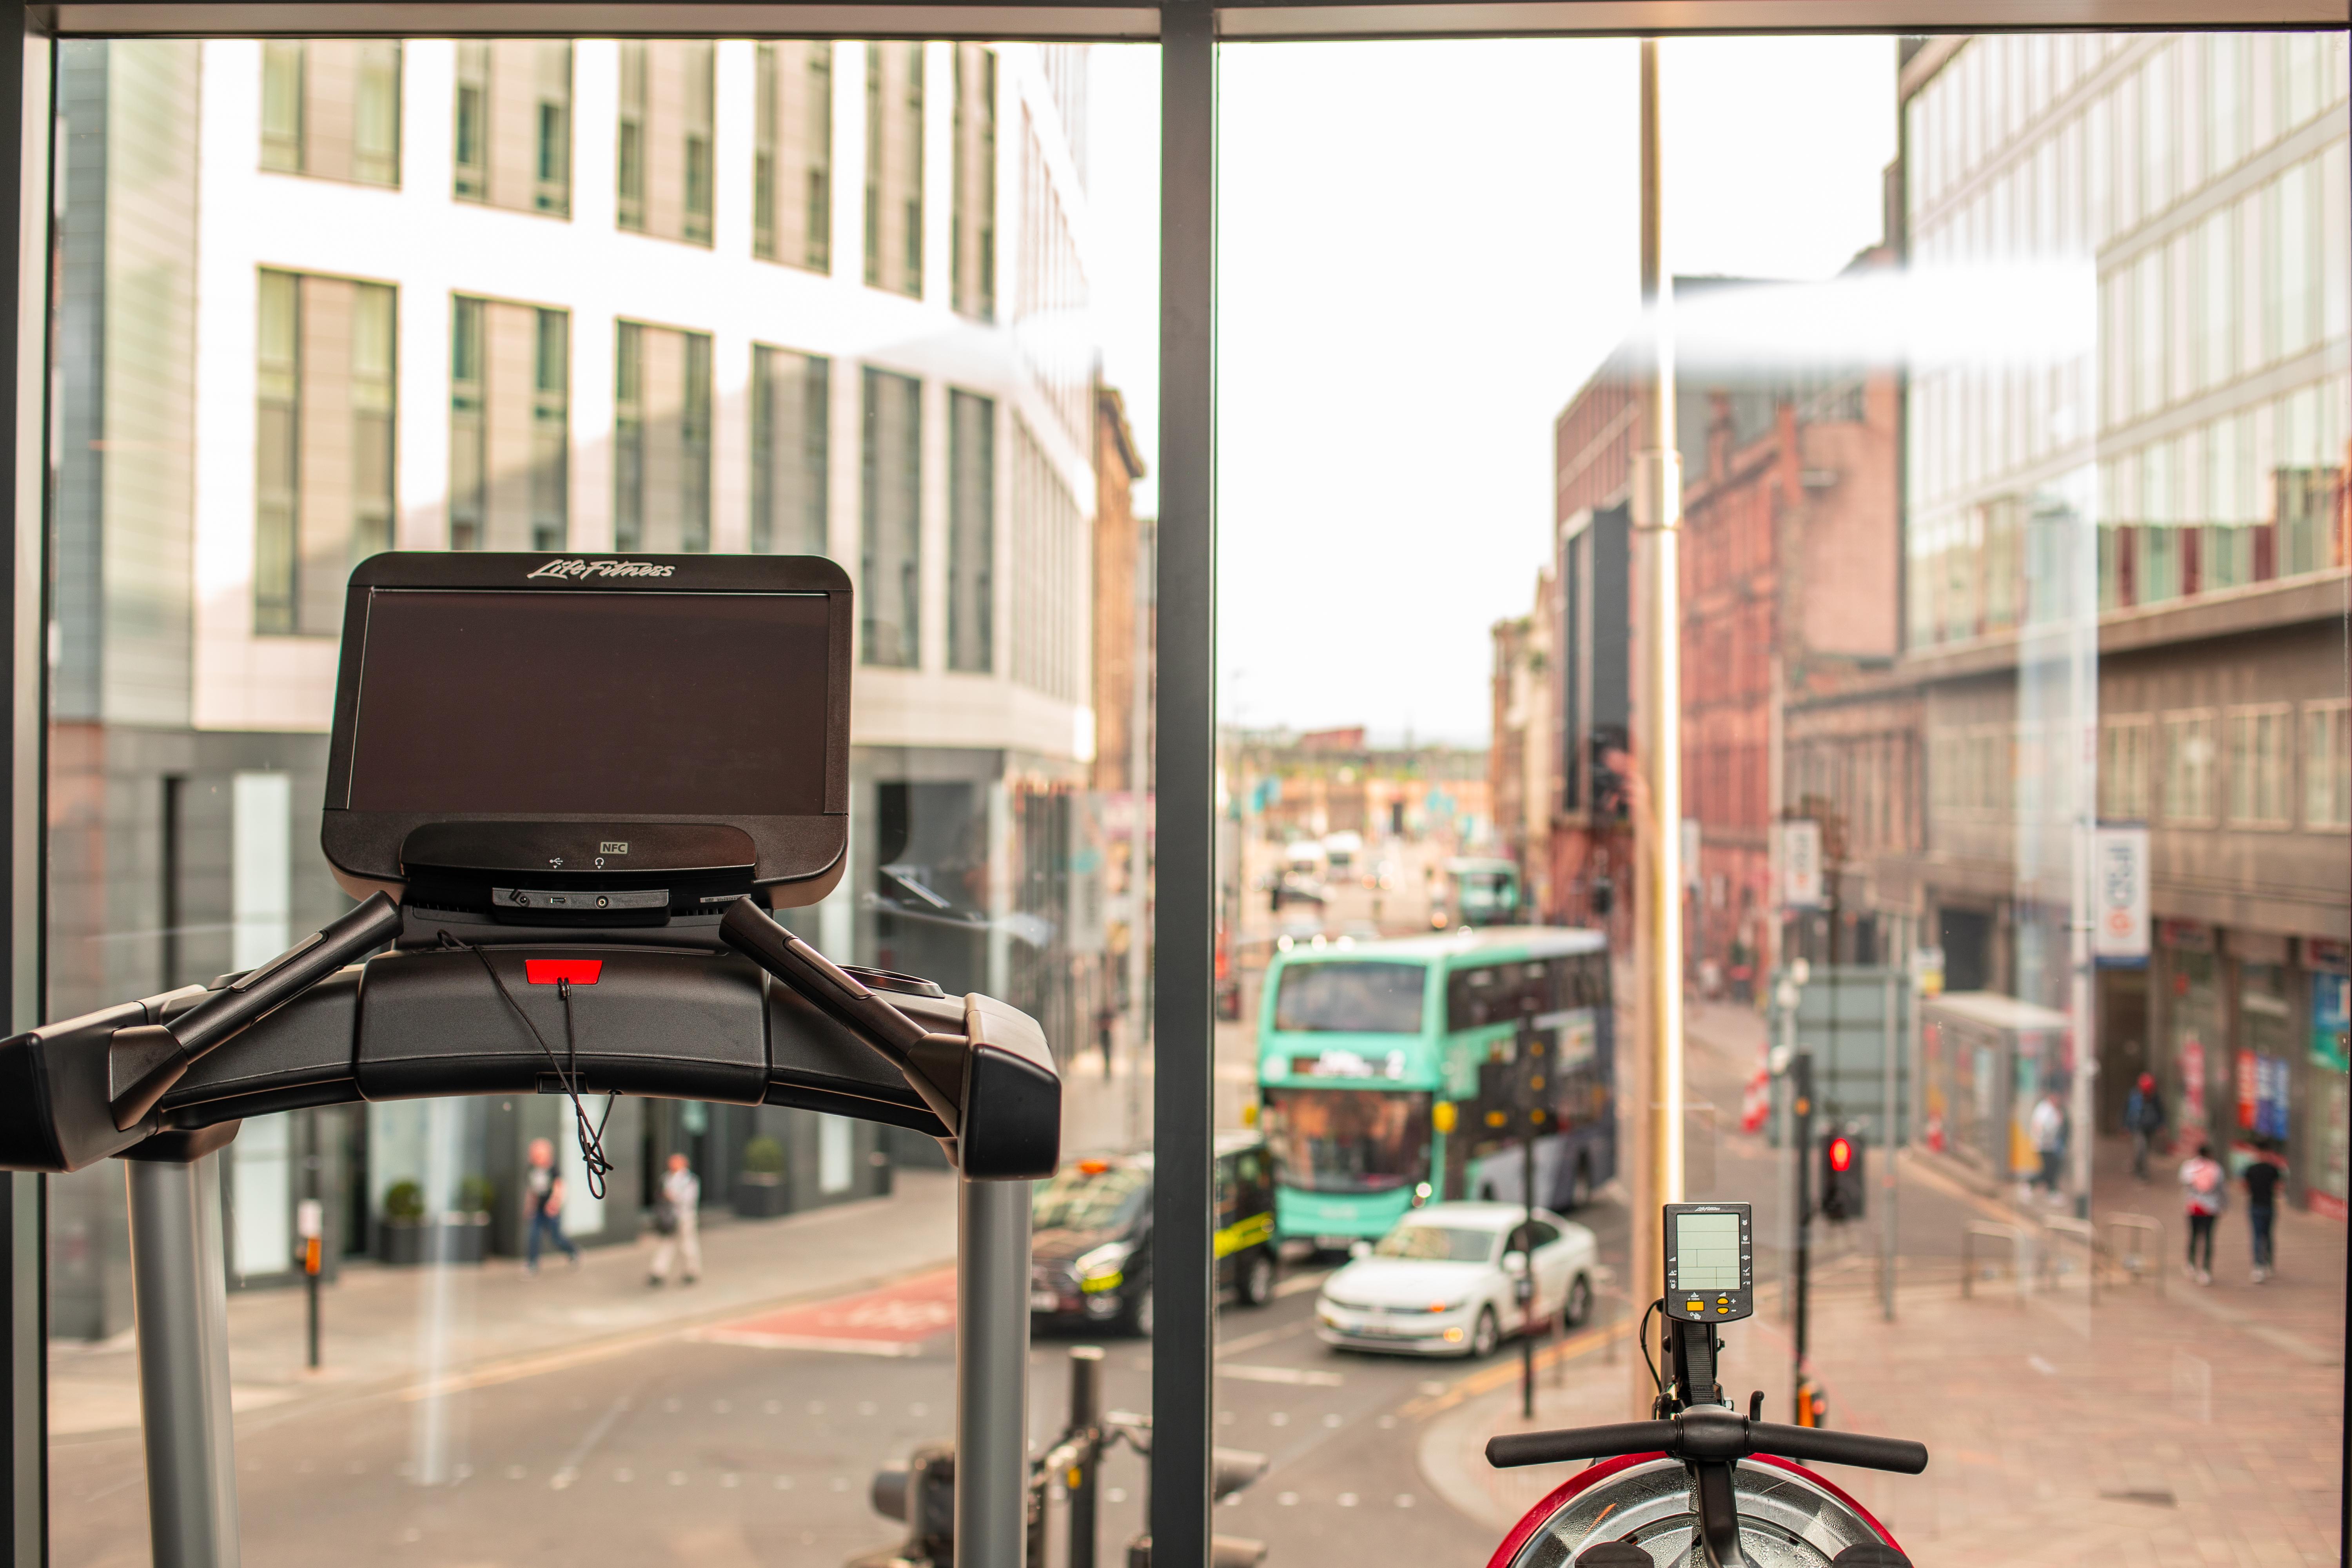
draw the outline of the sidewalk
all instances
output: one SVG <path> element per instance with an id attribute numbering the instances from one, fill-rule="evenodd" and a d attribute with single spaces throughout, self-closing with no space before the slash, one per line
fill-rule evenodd
<path id="1" fill-rule="evenodd" d="M 1810 1340 L 1813 1372 L 1829 1396 L 1832 1426 L 1921 1439 L 1935 1458 L 1919 1479 L 1839 1469 L 1833 1477 L 1887 1523 L 1920 1568 L 1999 1563 L 2026 1568 L 2120 1564 L 2276 1565 L 2337 1562 L 2346 1226 L 2295 1209 L 2278 1215 L 2278 1276 L 2252 1285 L 2242 1193 L 2219 1227 L 2214 1286 L 2198 1287 L 2179 1270 L 2185 1229 L 2171 1166 L 2135 1182 L 2124 1140 L 2102 1140 L 2095 1151 L 2093 1216 L 2143 1213 L 2164 1226 L 2157 1282 L 2103 1284 L 2093 1306 L 2078 1268 L 2022 1297 L 2003 1268 L 1963 1300 L 1956 1242 L 1969 1215 L 2014 1224 L 2056 1212 L 1937 1155 L 1900 1160 L 1905 1243 L 1893 1325 L 1881 1319 L 1872 1237 L 1847 1238 L 1845 1255 L 1817 1258 Z M 1516 1380 L 1508 1378 L 1427 1419 L 1420 1436 L 1419 1466 L 1434 1490 L 1497 1534 L 1566 1475 L 1559 1466 L 1501 1473 L 1484 1465 L 1483 1444 L 1496 1432 L 1628 1419 L 1625 1369 L 1594 1342 L 1541 1381 L 1536 1421 L 1520 1420 Z M 1726 1376 L 1736 1397 L 1759 1385 L 1785 1417 L 1791 1350 L 1774 1297 L 1727 1336 Z M 1693 1094 L 1754 1059 L 1761 1026 L 1731 1008 L 1692 1009 Z"/>
<path id="2" fill-rule="evenodd" d="M 322 1294 L 322 1370 L 305 1368 L 305 1293 L 298 1289 L 234 1293 L 227 1302 L 233 1400 L 239 1414 L 352 1394 L 417 1391 L 453 1377 L 485 1380 L 508 1368 L 538 1369 L 549 1362 L 613 1353 L 754 1309 L 842 1294 L 954 1262 L 954 1179 L 949 1173 L 900 1170 L 893 1195 L 754 1223 L 709 1215 L 701 1236 L 705 1267 L 700 1284 L 652 1289 L 646 1283 L 653 1236 L 630 1245 L 584 1249 L 577 1269 L 551 1256 L 534 1278 L 512 1259 L 492 1259 L 478 1267 L 396 1268 L 353 1262 Z M 53 1341 L 49 1355 L 50 1433 L 59 1439 L 113 1432 L 139 1426 L 135 1335 L 129 1332 L 96 1345 Z"/>

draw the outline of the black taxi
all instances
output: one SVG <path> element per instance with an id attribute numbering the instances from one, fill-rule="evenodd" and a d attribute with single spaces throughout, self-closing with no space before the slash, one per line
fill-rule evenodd
<path id="1" fill-rule="evenodd" d="M 1034 1189 L 1031 1310 L 1036 1319 L 1100 1324 L 1148 1337 L 1152 1323 L 1151 1154 L 1092 1156 L 1073 1161 Z M 1215 1143 L 1216 1230 L 1214 1234 L 1217 1286 L 1245 1305 L 1262 1305 L 1273 1297 L 1277 1265 L 1271 1163 L 1262 1139 L 1255 1131 L 1221 1134 Z"/>

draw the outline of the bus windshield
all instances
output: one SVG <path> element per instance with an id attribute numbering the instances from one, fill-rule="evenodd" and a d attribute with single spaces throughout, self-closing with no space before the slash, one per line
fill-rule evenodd
<path id="1" fill-rule="evenodd" d="M 1420 963 L 1384 962 L 1339 962 L 1292 964 L 1284 970 L 1277 993 L 1274 1024 L 1276 1031 L 1416 1035 L 1423 1031 L 1425 967 Z"/>
<path id="2" fill-rule="evenodd" d="M 1353 1089 L 1276 1089 L 1268 1092 L 1268 1134 L 1283 1183 L 1293 1189 L 1328 1193 L 1363 1193 L 1389 1191 L 1423 1180 L 1428 1169 L 1432 1131 L 1431 1096 L 1424 1092 L 1399 1092 Z"/>
<path id="3" fill-rule="evenodd" d="M 1514 875 L 1505 871 L 1475 871 L 1457 874 L 1462 907 L 1466 910 L 1485 911 L 1515 907 L 1517 900 Z"/>

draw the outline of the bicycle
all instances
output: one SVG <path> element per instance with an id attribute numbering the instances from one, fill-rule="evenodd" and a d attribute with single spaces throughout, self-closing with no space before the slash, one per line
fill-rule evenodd
<path id="1" fill-rule="evenodd" d="M 1717 1377 L 1718 1327 L 1753 1311 L 1751 1205 L 1665 1205 L 1666 1296 L 1651 1306 L 1664 1319 L 1665 1371 L 1650 1363 L 1658 1393 L 1653 1420 L 1506 1436 L 1489 1441 L 1486 1457 L 1497 1468 L 1585 1460 L 1589 1467 L 1527 1512 L 1489 1562 L 1490 1568 L 1910 1568 L 1910 1561 L 1882 1524 L 1847 1493 L 1805 1467 L 1806 1462 L 1844 1464 L 1916 1476 L 1927 1467 L 1928 1450 L 1917 1442 L 1762 1422 L 1759 1391 L 1742 1417 L 1724 1397 Z M 1642 1349 L 1649 1359 L 1646 1311 Z"/>

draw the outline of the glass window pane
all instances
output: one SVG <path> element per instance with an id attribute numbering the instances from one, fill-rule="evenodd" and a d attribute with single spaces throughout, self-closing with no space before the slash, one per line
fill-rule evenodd
<path id="1" fill-rule="evenodd" d="M 60 47 L 55 646 L 44 899 L 48 1016 L 62 1017 L 257 968 L 352 906 L 319 851 L 348 580 L 374 552 L 482 551 L 520 563 L 749 553 L 830 557 L 856 585 L 860 624 L 839 886 L 782 919 L 835 960 L 992 996 L 1036 1018 L 1068 1075 L 1066 1149 L 1115 1161 L 1118 1202 L 1055 1215 L 1039 1262 L 1073 1289 L 1066 1343 L 1043 1328 L 1028 1410 L 1050 1437 L 1068 1404 L 1068 1349 L 1150 1326 L 1150 1267 L 1103 1266 L 1150 1216 L 1152 496 L 1157 352 L 1149 310 L 1115 344 L 1087 305 L 1093 283 L 1150 300 L 1158 135 L 1148 113 L 1089 155 L 1092 72 L 1143 103 L 1156 50 L 1004 42 L 353 38 L 73 41 Z M 592 1081 L 577 1107 L 562 1092 L 258 1107 L 208 1169 L 217 1172 L 244 1562 L 720 1558 L 824 1566 L 908 1546 L 908 1526 L 875 1510 L 871 1482 L 955 1436 L 955 1178 L 933 1137 L 799 1106 L 607 1097 Z M 151 1557 L 123 1174 L 111 1164 L 49 1183 L 51 1561 L 81 1568 Z M 1143 1529 L 1144 1459 L 1125 1447 L 1106 1460 L 1101 1550 L 1115 1554 Z M 885 226 L 878 288 L 834 268 L 836 228 L 858 233 L 870 151 Z M 1106 1408 L 1150 1409 L 1144 1337 L 1107 1365 Z M 1253 1194 L 1223 1222 L 1266 1256 L 1264 1152 L 1233 1161 Z M 593 1051 L 612 970 L 572 1001 L 583 1057 Z M 314 1373 L 303 1324 L 314 1204 L 322 1330 Z M 887 79 L 876 139 L 858 121 L 869 57 Z M 513 1022 L 485 989 L 480 1026 Z"/>
<path id="2" fill-rule="evenodd" d="M 1570 1471 L 1489 1468 L 1481 1445 L 1500 1433 L 1648 1417 L 1659 1390 L 1631 1345 L 1660 1289 L 1649 1030 L 1680 1047 L 1680 1196 L 1755 1205 L 1756 1319 L 1723 1330 L 1725 1395 L 1788 1420 L 1802 1386 L 1843 1426 L 1962 1448 L 2003 1404 L 1911 1399 L 1922 1344 L 1950 1364 L 2019 1364 L 2050 1391 L 2105 1366 L 2084 1347 L 2130 1341 L 2149 1378 L 2135 1419 L 2196 1442 L 2282 1400 L 2255 1344 L 2220 1342 L 2184 1294 L 2331 1352 L 2345 1321 L 2335 1250 L 2352 1182 L 2340 999 L 2345 981 L 2345 359 L 2352 243 L 2339 35 L 1664 40 L 1660 45 L 1664 307 L 1642 300 L 1640 46 L 1621 40 L 1222 45 L 1216 59 L 1220 932 L 1241 973 L 1217 1068 L 1255 1080 L 1287 1296 L 1227 1321 L 1213 1396 L 1219 1438 L 1276 1458 L 1215 1519 L 1286 1562 L 1364 1546 L 1417 1558 L 1500 1537 Z M 2032 1395 L 2050 1450 L 1971 1468 L 1966 1510 L 1933 1480 L 1859 1475 L 1853 1489 L 1918 1562 L 2001 1552 L 1994 1533 L 2060 1492 L 2095 1497 L 2093 1415 Z M 2260 1525 L 2164 1478 L 2164 1521 L 2118 1521 L 2116 1540 L 2153 1541 L 2192 1515 L 2249 1563 L 2337 1531 L 2333 1475 Z M 1446 1005 L 1395 1012 L 1360 977 L 1420 963 Z M 1632 1526 L 1619 1515 L 1529 1543 L 1519 1563 L 1564 1563 Z M 1862 1211 L 1848 1219 L 1824 1143 L 1833 1131 L 1863 1152 Z M 1575 1254 L 1517 1275 L 1504 1255 L 1554 1226 Z M 1524 976 L 1537 955 L 1597 966 L 1582 988 Z M 1678 1562 L 1690 1537 L 1644 1524 L 1641 1546 Z M 2297 1406 L 2336 1420 L 2333 1387 Z"/>

